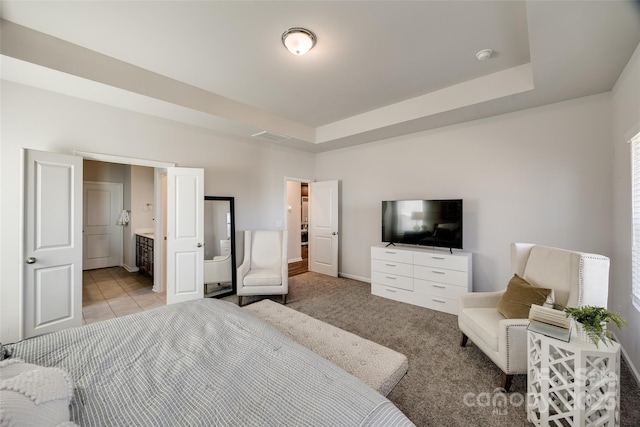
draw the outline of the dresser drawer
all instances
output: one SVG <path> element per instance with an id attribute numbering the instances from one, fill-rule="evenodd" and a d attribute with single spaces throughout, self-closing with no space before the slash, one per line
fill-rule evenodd
<path id="1" fill-rule="evenodd" d="M 459 302 L 453 299 L 443 297 L 435 296 L 413 292 L 406 290 L 394 288 L 378 284 L 372 282 L 371 289 L 371 294 L 418 306 L 457 315 Z"/>
<path id="2" fill-rule="evenodd" d="M 390 261 L 412 264 L 413 262 L 413 252 L 409 251 L 378 247 L 371 247 L 371 258 L 374 259 Z"/>
<path id="3" fill-rule="evenodd" d="M 413 278 L 411 277 L 404 276 L 387 273 L 380 272 L 376 271 L 372 271 L 372 275 L 371 279 L 372 283 L 375 283 L 396 288 L 408 290 L 413 290 Z"/>
<path id="4" fill-rule="evenodd" d="M 409 264 L 392 261 L 372 259 L 371 263 L 371 267 L 372 271 L 374 271 L 399 275 L 413 277 L 413 265 Z"/>
<path id="5" fill-rule="evenodd" d="M 458 299 L 459 295 L 463 293 L 467 293 L 466 287 L 452 285 L 418 279 L 414 279 L 414 292 L 453 299 Z"/>
<path id="6" fill-rule="evenodd" d="M 416 305 L 418 305 L 431 309 L 457 315 L 458 314 L 459 304 L 458 300 L 448 298 L 444 297 L 434 296 L 422 294 L 418 294 L 419 296 L 416 300 L 420 303 Z"/>
<path id="7" fill-rule="evenodd" d="M 469 258 L 466 256 L 451 254 L 437 254 L 425 252 L 414 252 L 414 262 L 416 265 L 462 271 L 468 271 L 469 267 Z"/>
<path id="8" fill-rule="evenodd" d="M 414 267 L 414 277 L 418 279 L 449 284 L 451 285 L 464 287 L 466 290 L 468 282 L 468 273 L 462 271 L 450 270 L 441 268 L 427 267 L 416 265 Z"/>
<path id="9" fill-rule="evenodd" d="M 375 283 L 371 283 L 371 291 L 373 295 L 375 295 L 411 304 L 416 304 L 413 302 L 414 296 L 412 291 L 408 290 L 400 289 L 379 284 Z"/>

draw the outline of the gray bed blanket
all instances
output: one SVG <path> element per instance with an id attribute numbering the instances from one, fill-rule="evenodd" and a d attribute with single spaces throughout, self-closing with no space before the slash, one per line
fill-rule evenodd
<path id="1" fill-rule="evenodd" d="M 82 426 L 407 426 L 413 425 L 391 402 L 356 378 L 290 339 L 260 319 L 230 303 L 213 299 L 203 299 L 169 306 L 137 314 L 53 333 L 19 342 L 11 346 L 13 357 L 38 365 L 59 367 L 70 373 L 75 386 L 71 407 L 71 420 Z"/>

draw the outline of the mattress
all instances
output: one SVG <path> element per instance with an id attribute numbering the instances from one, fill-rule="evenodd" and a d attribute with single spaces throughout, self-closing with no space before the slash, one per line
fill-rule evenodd
<path id="1" fill-rule="evenodd" d="M 28 339 L 9 346 L 12 356 L 36 365 L 61 368 L 69 373 L 74 383 L 74 393 L 71 403 L 71 420 L 82 426 L 212 426 L 409 426 L 413 425 L 391 402 L 357 378 L 290 339 L 264 321 L 228 302 L 212 299 L 201 299 Z"/>

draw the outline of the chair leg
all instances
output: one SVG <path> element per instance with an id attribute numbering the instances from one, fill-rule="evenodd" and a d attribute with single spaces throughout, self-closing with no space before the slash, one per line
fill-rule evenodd
<path id="1" fill-rule="evenodd" d="M 502 375 L 502 379 L 501 388 L 506 392 L 508 392 L 510 388 L 512 383 L 513 375 L 504 373 Z"/>
<path id="2" fill-rule="evenodd" d="M 283 294 L 282 297 L 282 304 L 285 305 L 286 305 L 286 299 L 287 295 L 285 294 Z"/>
<path id="3" fill-rule="evenodd" d="M 241 307 L 242 307 L 242 298 L 243 298 L 242 296 L 238 296 L 238 306 Z"/>
<path id="4" fill-rule="evenodd" d="M 468 339 L 468 337 L 462 332 L 460 332 L 461 337 L 460 341 L 460 345 L 461 347 L 465 347 L 467 343 Z"/>

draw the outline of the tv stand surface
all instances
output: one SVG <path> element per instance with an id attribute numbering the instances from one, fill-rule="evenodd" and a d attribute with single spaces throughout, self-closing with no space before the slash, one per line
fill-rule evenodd
<path id="1" fill-rule="evenodd" d="M 455 252 L 443 250 L 436 250 L 408 247 L 391 247 L 379 245 L 371 247 L 371 293 L 375 295 L 452 314 L 458 314 L 458 296 L 462 293 L 472 292 L 472 254 L 468 252 Z"/>

